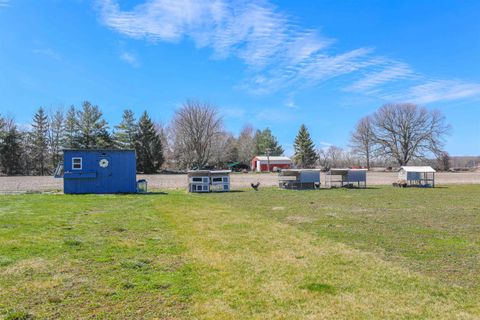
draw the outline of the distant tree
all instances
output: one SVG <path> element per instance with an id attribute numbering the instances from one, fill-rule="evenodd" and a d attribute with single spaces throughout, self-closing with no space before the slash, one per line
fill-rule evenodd
<path id="1" fill-rule="evenodd" d="M 318 153 L 319 159 L 320 164 L 323 169 L 328 170 L 332 168 L 337 168 L 347 166 L 349 161 L 349 155 L 341 148 L 333 145 L 325 149 L 320 149 Z"/>
<path id="2" fill-rule="evenodd" d="M 256 148 L 255 146 L 256 155 L 266 155 L 269 150 L 269 155 L 274 156 L 278 156 L 283 155 L 284 151 L 282 147 L 278 142 L 275 136 L 274 136 L 269 128 L 267 128 L 262 131 L 257 130 L 254 137 Z"/>
<path id="3" fill-rule="evenodd" d="M 108 131 L 108 124 L 103 118 L 98 106 L 94 105 L 87 101 L 82 104 L 82 109 L 77 111 L 77 122 L 79 131 L 78 144 L 80 148 L 88 149 L 97 148 L 107 148 L 113 146 L 113 141 Z"/>
<path id="4" fill-rule="evenodd" d="M 188 100 L 175 114 L 172 123 L 172 127 L 174 138 L 174 156 L 180 167 L 187 168 L 201 168 L 205 166 L 211 158 L 212 152 L 212 146 L 216 135 L 222 132 L 222 120 L 219 116 L 217 110 L 213 105 L 196 101 Z"/>
<path id="5" fill-rule="evenodd" d="M 158 171 L 163 163 L 164 159 L 161 138 L 156 131 L 155 126 L 153 122 L 145 111 L 138 121 L 138 130 L 135 136 L 135 148 L 137 156 L 137 170 L 146 174 L 154 173 Z"/>
<path id="6" fill-rule="evenodd" d="M 65 143 L 64 130 L 64 113 L 62 109 L 57 109 L 49 118 L 49 124 L 48 139 L 51 157 L 51 162 L 52 168 L 56 168 L 61 161 L 61 153 L 62 147 Z"/>
<path id="7" fill-rule="evenodd" d="M 3 150 L 4 142 L 5 138 L 7 134 L 7 123 L 5 118 L 0 114 L 0 150 Z M 2 158 L 0 154 L 0 171 L 3 172 Z"/>
<path id="8" fill-rule="evenodd" d="M 133 111 L 128 109 L 123 111 L 122 121 L 115 127 L 114 136 L 114 141 L 117 148 L 124 149 L 133 149 L 135 146 L 135 137 L 137 133 L 138 127 Z"/>
<path id="9" fill-rule="evenodd" d="M 67 112 L 64 125 L 64 137 L 63 146 L 70 149 L 79 147 L 79 137 L 80 135 L 78 122 L 77 117 L 77 112 L 74 106 L 72 105 Z"/>
<path id="10" fill-rule="evenodd" d="M 254 130 L 252 126 L 247 125 L 242 128 L 237 141 L 238 161 L 248 165 L 255 155 L 255 148 L 256 146 L 254 138 Z"/>
<path id="11" fill-rule="evenodd" d="M 376 150 L 379 155 L 394 159 L 400 165 L 407 165 L 411 160 L 418 159 L 424 159 L 428 153 L 436 155 L 441 153 L 445 135 L 449 132 L 450 127 L 445 124 L 445 119 L 442 113 L 436 109 L 432 111 L 414 104 L 404 103 L 406 104 L 387 104 L 375 112 L 372 118 L 372 124 L 375 140 Z"/>
<path id="12" fill-rule="evenodd" d="M 371 119 L 370 117 L 363 117 L 357 124 L 354 131 L 351 133 L 350 144 L 352 151 L 356 154 L 365 158 L 365 162 L 368 169 L 370 168 L 370 162 L 373 151 L 374 150 L 375 140 Z"/>
<path id="13" fill-rule="evenodd" d="M 175 147 L 173 141 L 173 136 L 171 128 L 167 126 L 160 122 L 155 122 L 154 124 L 156 132 L 159 135 L 162 146 L 164 161 L 163 166 L 171 168 L 175 168 L 175 164 L 174 151 Z"/>
<path id="14" fill-rule="evenodd" d="M 315 146 L 305 125 L 302 124 L 296 137 L 294 143 L 294 149 L 295 153 L 293 157 L 296 165 L 301 168 L 310 168 L 314 167 L 318 157 L 317 153 L 315 151 Z"/>
<path id="15" fill-rule="evenodd" d="M 444 151 L 445 152 L 440 152 L 437 157 L 437 165 L 436 167 L 440 170 L 444 171 L 448 171 L 450 168 L 450 156 L 448 152 Z"/>
<path id="16" fill-rule="evenodd" d="M 32 132 L 22 130 L 17 127 L 19 138 L 18 140 L 20 145 L 21 155 L 22 155 L 20 159 L 18 159 L 18 168 L 20 168 L 17 174 L 28 175 L 38 175 L 40 174 L 37 163 L 35 155 L 35 150 L 34 137 Z"/>
<path id="17" fill-rule="evenodd" d="M 22 150 L 21 146 L 22 136 L 12 118 L 5 121 L 3 132 L 2 142 L 0 146 L 0 161 L 2 164 L 2 172 L 8 175 L 12 175 L 21 173 L 21 166 Z"/>
<path id="18" fill-rule="evenodd" d="M 36 173 L 42 175 L 46 175 L 47 171 L 49 157 L 48 142 L 48 134 L 49 126 L 48 117 L 44 110 L 41 106 L 35 114 L 32 121 L 31 125 L 32 129 L 30 133 L 31 137 L 31 155 L 34 160 L 34 168 Z"/>
<path id="19" fill-rule="evenodd" d="M 238 152 L 237 141 L 234 136 L 230 133 L 225 132 L 221 132 L 216 135 L 213 139 L 211 156 L 209 164 L 213 165 L 219 168 L 224 168 L 226 163 L 230 163 L 238 161 Z"/>

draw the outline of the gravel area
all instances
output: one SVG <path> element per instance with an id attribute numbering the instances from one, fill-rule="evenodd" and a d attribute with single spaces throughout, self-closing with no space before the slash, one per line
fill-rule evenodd
<path id="1" fill-rule="evenodd" d="M 49 191 L 62 190 L 62 179 L 58 179 L 48 176 L 39 177 L 37 176 L 20 176 L 8 177 L 2 176 L 0 179 L 0 193 L 36 192 L 41 191 Z M 187 180 L 186 175 L 181 174 L 177 175 L 168 175 L 160 174 L 158 175 L 138 175 L 137 179 L 147 179 L 149 188 L 168 189 L 187 188 Z M 249 187 L 251 183 L 261 182 L 261 186 L 277 186 L 277 174 L 255 174 L 251 173 L 245 174 L 236 173 L 231 175 L 231 179 L 232 189 L 236 189 Z M 480 173 L 471 173 L 436 173 L 436 184 L 480 184 Z M 389 185 L 397 179 L 397 173 L 373 172 L 369 172 L 367 178 L 367 185 Z M 322 174 L 322 185 L 325 184 L 323 180 L 324 176 Z"/>

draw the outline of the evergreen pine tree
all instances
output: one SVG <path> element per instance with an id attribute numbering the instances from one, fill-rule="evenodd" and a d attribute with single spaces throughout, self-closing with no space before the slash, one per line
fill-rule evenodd
<path id="1" fill-rule="evenodd" d="M 3 148 L 4 142 L 7 132 L 6 124 L 7 124 L 5 119 L 0 113 L 0 150 L 4 149 Z M 4 172 L 3 171 L 2 158 L 0 155 L 0 171 Z"/>
<path id="2" fill-rule="evenodd" d="M 122 149 L 135 149 L 135 136 L 138 130 L 138 126 L 135 120 L 134 114 L 132 110 L 126 109 L 123 114 L 122 119 L 119 125 L 115 126 L 114 139 L 115 144 L 117 148 Z"/>
<path id="3" fill-rule="evenodd" d="M 105 148 L 112 147 L 113 141 L 108 130 L 108 123 L 102 118 L 102 114 L 97 105 L 93 105 L 86 100 L 82 105 L 82 109 L 77 112 L 77 121 L 79 132 L 78 143 L 80 148 L 88 149 L 97 148 Z"/>
<path id="4" fill-rule="evenodd" d="M 315 148 L 314 144 L 306 127 L 302 124 L 298 133 L 295 139 L 294 145 L 294 149 L 295 153 L 293 158 L 297 166 L 301 168 L 310 168 L 314 167 L 315 163 L 318 158 L 316 151 L 315 153 Z"/>
<path id="5" fill-rule="evenodd" d="M 79 146 L 78 142 L 79 134 L 78 124 L 77 117 L 77 112 L 73 104 L 69 109 L 66 116 L 64 126 L 64 136 L 63 147 L 72 149 L 73 148 L 78 148 Z"/>
<path id="6" fill-rule="evenodd" d="M 138 126 L 138 130 L 135 136 L 135 147 L 137 158 L 137 170 L 146 174 L 155 173 L 160 168 L 164 161 L 162 144 L 160 137 L 156 131 L 153 122 L 145 111 L 139 120 Z"/>
<path id="7" fill-rule="evenodd" d="M 51 164 L 53 169 L 55 169 L 61 160 L 61 149 L 65 142 L 64 129 L 64 115 L 63 110 L 58 110 L 49 118 L 49 132 L 48 136 L 49 144 L 51 155 Z"/>
<path id="8" fill-rule="evenodd" d="M 48 160 L 49 156 L 48 143 L 48 128 L 49 124 L 47 115 L 42 107 L 40 107 L 33 117 L 31 136 L 31 155 L 33 162 L 34 166 L 34 170 L 37 174 L 44 175 L 47 173 Z"/>
<path id="9" fill-rule="evenodd" d="M 275 136 L 274 136 L 269 128 L 267 128 L 262 131 L 257 130 L 254 138 L 255 142 L 255 147 L 256 155 L 267 155 L 267 148 L 270 156 L 278 156 L 283 155 L 284 151 L 282 147 L 278 142 Z"/>
<path id="10" fill-rule="evenodd" d="M 20 161 L 22 154 L 21 145 L 21 141 L 22 137 L 15 124 L 13 122 L 7 125 L 6 124 L 6 129 L 3 135 L 2 143 L 0 146 L 0 162 L 2 163 L 2 167 L 3 173 L 8 175 L 12 175 L 21 173 L 21 165 Z"/>

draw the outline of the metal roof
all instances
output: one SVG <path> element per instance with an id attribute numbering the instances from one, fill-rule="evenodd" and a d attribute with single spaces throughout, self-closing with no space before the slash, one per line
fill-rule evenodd
<path id="1" fill-rule="evenodd" d="M 431 173 L 435 173 L 436 171 L 430 166 L 402 166 L 401 169 L 407 172 L 414 172 Z"/>
<path id="2" fill-rule="evenodd" d="M 64 148 L 60 150 L 63 151 L 77 151 L 96 152 L 101 152 L 105 151 L 110 152 L 115 151 L 131 152 L 136 150 L 134 149 L 117 149 L 113 148 L 97 149 L 77 148 Z"/>
<path id="3" fill-rule="evenodd" d="M 328 173 L 332 175 L 342 175 L 346 174 L 350 171 L 369 171 L 366 169 L 359 169 L 341 168 L 331 168 Z"/>
<path id="4" fill-rule="evenodd" d="M 229 170 L 212 170 L 211 169 L 210 174 L 223 174 L 230 173 L 233 171 Z"/>
<path id="5" fill-rule="evenodd" d="M 275 161 L 287 161 L 291 162 L 291 159 L 289 157 L 283 156 L 269 156 L 267 159 L 267 156 L 257 156 L 253 159 L 256 159 L 262 161 L 268 161 L 266 160 Z"/>
<path id="6" fill-rule="evenodd" d="M 310 172 L 308 171 L 313 172 L 319 172 L 322 170 L 320 169 L 282 169 L 281 172 Z"/>
<path id="7" fill-rule="evenodd" d="M 233 171 L 229 170 L 190 170 L 186 172 L 189 174 L 223 174 L 230 173 Z"/>

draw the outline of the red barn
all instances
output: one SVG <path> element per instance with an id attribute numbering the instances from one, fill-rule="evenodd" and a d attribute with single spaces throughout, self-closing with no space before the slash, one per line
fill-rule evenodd
<path id="1" fill-rule="evenodd" d="M 253 171 L 260 172 L 268 172 L 268 162 L 270 165 L 270 171 L 277 171 L 283 169 L 291 169 L 293 164 L 290 158 L 283 156 L 271 156 L 267 158 L 267 156 L 257 156 L 252 159 L 251 163 L 251 167 Z"/>

